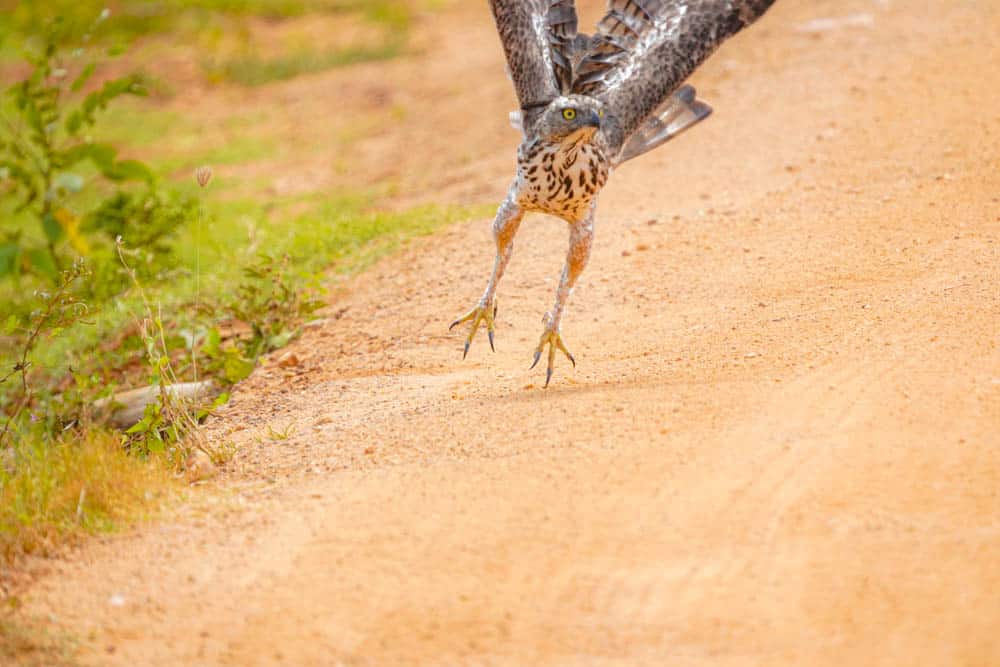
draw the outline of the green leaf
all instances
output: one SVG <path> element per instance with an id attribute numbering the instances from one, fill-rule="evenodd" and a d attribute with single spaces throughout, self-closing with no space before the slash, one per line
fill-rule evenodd
<path id="1" fill-rule="evenodd" d="M 71 84 L 71 90 L 75 92 L 80 90 L 92 76 L 96 69 L 96 63 L 92 62 L 87 65 L 84 68 L 81 72 Z"/>
<path id="2" fill-rule="evenodd" d="M 59 241 L 62 237 L 64 233 L 63 228 L 53 214 L 49 213 L 46 213 L 42 220 L 42 227 L 49 242 L 53 244 Z"/>
<path id="3" fill-rule="evenodd" d="M 28 251 L 27 255 L 31 268 L 37 273 L 55 282 L 59 277 L 58 270 L 51 255 L 45 250 L 36 248 Z"/>
<path id="4" fill-rule="evenodd" d="M 67 119 L 66 128 L 71 134 L 75 134 L 82 125 L 92 125 L 95 121 L 96 113 L 106 108 L 112 100 L 123 95 L 136 95 L 141 96 L 147 94 L 142 77 L 136 73 L 128 76 L 108 81 L 98 90 L 92 92 L 86 96 L 78 108 Z"/>
<path id="5" fill-rule="evenodd" d="M 219 352 L 221 345 L 221 335 L 217 327 L 213 327 L 208 330 L 205 343 L 203 349 L 206 354 L 210 355 L 214 355 Z"/>
<path id="6" fill-rule="evenodd" d="M 286 346 L 292 339 L 296 333 L 295 331 L 281 331 L 283 332 L 268 337 L 267 342 L 268 349 L 279 349 Z"/>
<path id="7" fill-rule="evenodd" d="M 143 163 L 135 160 L 123 160 L 115 163 L 113 169 L 114 175 L 105 174 L 114 180 L 140 180 L 148 182 L 152 182 L 154 178 L 153 174 L 149 168 Z"/>
<path id="8" fill-rule="evenodd" d="M 116 181 L 137 180 L 152 182 L 154 175 L 146 165 L 136 160 L 117 160 L 117 151 L 113 146 L 97 143 L 89 143 L 75 146 L 55 156 L 55 162 L 59 168 L 68 168 L 84 160 L 90 160 L 105 178 Z"/>
<path id="9" fill-rule="evenodd" d="M 79 110 L 74 110 L 67 118 L 65 126 L 68 134 L 75 137 L 82 126 L 84 121 L 84 114 Z"/>
<path id="10" fill-rule="evenodd" d="M 235 384 L 249 376 L 255 368 L 254 362 L 243 357 L 239 352 L 234 350 L 232 354 L 227 354 L 224 364 L 223 371 L 226 380 L 231 384 Z"/>
<path id="11" fill-rule="evenodd" d="M 0 160 L 0 181 L 7 180 L 12 180 L 18 183 L 26 189 L 30 191 L 34 189 L 35 182 L 32 176 L 22 165 L 10 160 Z"/>
<path id="12" fill-rule="evenodd" d="M 84 160 L 89 160 L 103 173 L 107 170 L 113 170 L 117 153 L 115 148 L 107 144 L 90 143 L 77 145 L 54 156 L 54 162 L 61 168 L 68 168 Z"/>
<path id="13" fill-rule="evenodd" d="M 21 250 L 19 244 L 12 242 L 8 242 L 0 244 L 0 277 L 4 277 L 15 273 L 18 266 L 18 260 Z"/>

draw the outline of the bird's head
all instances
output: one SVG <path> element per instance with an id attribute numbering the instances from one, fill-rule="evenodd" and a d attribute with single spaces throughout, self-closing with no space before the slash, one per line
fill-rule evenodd
<path id="1" fill-rule="evenodd" d="M 591 140 L 600 128 L 604 117 L 604 109 L 600 101 L 592 97 L 580 95 L 559 96 L 547 106 L 536 126 L 536 131 L 539 136 L 556 143 L 574 143 Z"/>

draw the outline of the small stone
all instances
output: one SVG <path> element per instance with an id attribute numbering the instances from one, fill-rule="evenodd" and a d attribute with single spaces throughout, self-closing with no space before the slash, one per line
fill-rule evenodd
<path id="1" fill-rule="evenodd" d="M 288 368 L 300 366 L 300 360 L 294 352 L 287 352 L 280 356 L 277 363 L 281 368 Z"/>
<path id="2" fill-rule="evenodd" d="M 125 604 L 125 598 L 121 593 L 116 593 L 111 595 L 109 599 L 109 604 L 114 607 L 123 607 Z"/>

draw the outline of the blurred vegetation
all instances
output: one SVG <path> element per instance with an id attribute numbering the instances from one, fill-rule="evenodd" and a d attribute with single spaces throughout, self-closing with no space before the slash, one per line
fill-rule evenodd
<path id="1" fill-rule="evenodd" d="M 257 85 L 351 64 L 391 59 L 405 52 L 414 12 L 433 9 L 442 4 L 441 0 L 123 0 L 104 2 L 89 0 L 51 0 L 41 3 L 31 0 L 0 0 L 0 59 L 16 57 L 23 43 L 43 34 L 56 16 L 72 31 L 82 35 L 102 12 L 114 19 L 98 38 L 104 46 L 116 51 L 141 38 L 167 35 L 190 42 L 197 50 L 204 74 L 210 81 Z M 260 54 L 258 46 L 248 39 L 250 24 L 266 24 L 302 17 L 328 17 L 345 19 L 320 41 L 310 34 L 293 34 L 280 52 Z M 351 39 L 344 27 L 359 25 L 367 27 Z"/>
<path id="2" fill-rule="evenodd" d="M 235 116 L 225 140 L 207 144 L 199 119 L 158 107 L 158 99 L 144 99 L 152 80 L 121 45 L 145 38 L 173 41 L 191 36 L 194 45 L 218 23 L 320 14 L 353 17 L 372 26 L 388 41 L 372 45 L 373 52 L 279 50 L 254 62 L 194 53 L 216 85 L 259 84 L 319 68 L 390 57 L 403 47 L 413 12 L 432 3 L 346 0 L 213 0 L 129 1 L 105 3 L 58 0 L 45 3 L 0 1 L 0 67 L 0 76 L 7 78 L 0 102 L 0 565 L 26 553 L 46 553 L 83 533 L 113 529 L 173 495 L 174 476 L 196 448 L 222 464 L 231 451 L 199 440 L 197 425 L 265 355 L 293 340 L 310 320 L 321 316 L 328 273 L 357 271 L 407 239 L 483 210 L 429 207 L 387 212 L 378 208 L 390 185 L 355 191 L 261 194 L 252 179 L 246 188 L 203 169 L 193 174 L 198 164 L 240 165 L 271 155 L 278 148 L 274 139 L 257 131 L 254 118 Z M 109 425 L 110 397 L 124 389 L 150 386 L 161 390 L 137 425 L 122 433 Z M 178 383 L 208 379 L 222 394 L 201 404 L 173 400 L 167 389 Z M 0 656 L 4 656 L 6 631 L 0 626 Z M 379 123 L 379 114 L 368 114 L 365 123 Z"/>
<path id="3" fill-rule="evenodd" d="M 0 27 L 0 38 L 37 35 L 43 33 L 53 18 L 60 17 L 75 32 L 81 35 L 104 10 L 116 18 L 102 39 L 108 41 L 127 39 L 152 34 L 202 31 L 233 20 L 250 17 L 268 20 L 285 19 L 314 14 L 358 14 L 369 21 L 403 31 L 408 27 L 414 9 L 439 7 L 441 2 L 429 1 L 417 3 L 400 0 L 89 0 L 47 0 L 43 4 L 31 0 L 0 0 L 0 13 L 4 14 Z"/>

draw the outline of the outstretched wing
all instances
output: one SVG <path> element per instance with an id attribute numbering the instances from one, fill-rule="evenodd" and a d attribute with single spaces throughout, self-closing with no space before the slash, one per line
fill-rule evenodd
<path id="1" fill-rule="evenodd" d="M 667 142 L 708 117 L 712 112 L 711 107 L 697 98 L 695 89 L 689 85 L 685 85 L 672 94 L 664 104 L 651 114 L 627 140 L 613 161 L 617 165 L 650 151 Z"/>
<path id="2" fill-rule="evenodd" d="M 573 49 L 577 42 L 577 16 L 573 0 L 489 0 L 507 60 L 510 73 L 523 114 L 522 122 L 525 128 L 529 129 L 545 107 L 563 92 L 569 92 L 573 78 Z"/>
<path id="3" fill-rule="evenodd" d="M 589 50 L 580 63 L 573 85 L 573 91 L 598 97 L 607 106 L 617 125 L 610 140 L 617 151 L 667 99 L 670 94 L 726 39 L 752 23 L 772 5 L 775 0 L 609 0 L 609 11 L 598 25 L 598 32 L 591 38 Z"/>

